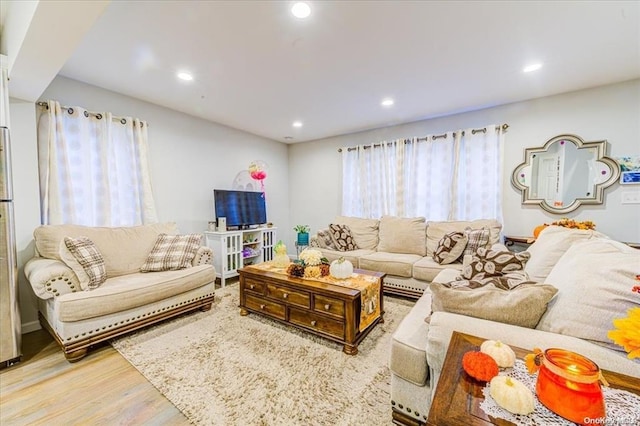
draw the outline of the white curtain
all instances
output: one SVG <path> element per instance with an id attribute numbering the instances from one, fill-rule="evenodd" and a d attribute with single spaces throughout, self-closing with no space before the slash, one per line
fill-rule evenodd
<path id="1" fill-rule="evenodd" d="M 502 129 L 493 125 L 489 125 L 480 130 L 466 129 L 462 132 L 457 132 L 456 142 L 457 162 L 454 178 L 453 196 L 449 220 L 470 220 L 492 218 L 502 222 L 502 164 L 504 133 Z"/>
<path id="2" fill-rule="evenodd" d="M 430 220 L 471 220 L 483 218 L 502 219 L 501 199 L 502 195 L 502 157 L 503 131 L 494 125 L 489 125 L 484 129 L 471 129 L 452 131 L 437 135 L 430 135 L 420 141 L 416 138 L 342 149 L 343 173 L 343 215 L 371 218 L 378 218 L 385 214 L 409 217 L 422 216 Z"/>
<path id="3" fill-rule="evenodd" d="M 38 105 L 38 142 L 42 224 L 76 224 L 90 226 L 130 226 L 157 222 L 147 158 L 147 123 L 128 117 L 114 117 L 109 112 L 93 113 L 79 107 L 62 107 L 57 101 L 50 101 L 45 105 Z"/>
<path id="4" fill-rule="evenodd" d="M 397 215 L 404 207 L 398 202 L 404 191 L 402 181 L 397 179 L 399 162 L 404 156 L 404 141 L 392 141 L 382 143 L 343 149 L 343 194 L 342 211 L 345 216 L 378 217 L 384 215 Z"/>

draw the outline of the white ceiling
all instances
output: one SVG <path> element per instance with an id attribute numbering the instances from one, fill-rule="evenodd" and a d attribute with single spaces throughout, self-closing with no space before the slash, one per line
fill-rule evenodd
<path id="1" fill-rule="evenodd" d="M 291 1 L 112 1 L 83 37 L 60 71 L 61 75 L 279 141 L 294 143 L 551 95 L 640 77 L 640 1 L 582 2 L 454 1 L 311 1 L 312 16 L 303 21 L 290 14 Z M 191 71 L 196 79 L 191 84 L 175 79 L 175 72 L 183 69 Z M 526 64 L 538 61 L 545 63 L 541 70 L 527 74 L 521 71 Z M 394 97 L 396 104 L 389 109 L 379 106 L 384 97 Z M 297 130 L 290 125 L 297 119 L 305 124 Z"/>

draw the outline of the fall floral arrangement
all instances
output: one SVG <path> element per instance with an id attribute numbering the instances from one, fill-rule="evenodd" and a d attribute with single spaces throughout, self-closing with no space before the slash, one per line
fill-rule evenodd
<path id="1" fill-rule="evenodd" d="M 329 275 L 330 266 L 329 262 L 318 249 L 306 248 L 300 253 L 299 258 L 289 265 L 287 269 L 287 275 L 298 277 L 313 278 L 320 277 Z"/>
<path id="2" fill-rule="evenodd" d="M 576 221 L 572 219 L 562 218 L 561 220 L 555 221 L 550 224 L 545 223 L 536 227 L 533 232 L 535 238 L 537 238 L 542 230 L 551 225 L 559 226 L 567 228 L 583 230 L 594 230 L 596 227 L 595 223 L 591 221 Z"/>
<path id="3" fill-rule="evenodd" d="M 614 318 L 613 323 L 616 329 L 612 330 L 608 332 L 608 337 L 613 340 L 615 344 L 623 347 L 628 354 L 628 359 L 640 358 L 640 307 L 636 307 L 628 310 L 628 317 L 615 319 Z M 632 287 L 632 292 L 639 293 L 640 295 L 640 284 Z M 640 281 L 640 275 L 636 275 L 636 280 Z"/>
<path id="4" fill-rule="evenodd" d="M 597 226 L 591 221 L 576 221 L 572 219 L 563 218 L 559 220 L 551 223 L 551 225 L 560 226 L 568 228 L 584 230 L 594 230 Z"/>

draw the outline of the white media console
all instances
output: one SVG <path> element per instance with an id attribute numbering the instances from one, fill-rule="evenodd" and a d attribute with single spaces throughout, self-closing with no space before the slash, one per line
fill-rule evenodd
<path id="1" fill-rule="evenodd" d="M 272 260 L 274 256 L 274 248 L 276 241 L 276 227 L 261 227 L 250 229 L 219 231 L 208 231 L 204 232 L 207 246 L 213 250 L 213 262 L 216 272 L 216 276 L 220 278 L 221 287 L 225 286 L 226 279 L 238 276 L 238 270 L 245 266 Z"/>

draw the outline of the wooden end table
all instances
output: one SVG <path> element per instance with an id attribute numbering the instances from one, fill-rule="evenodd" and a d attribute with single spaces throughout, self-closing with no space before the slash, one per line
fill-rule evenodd
<path id="1" fill-rule="evenodd" d="M 486 339 L 457 332 L 453 332 L 452 336 L 429 413 L 427 425 L 434 426 L 468 426 L 505 425 L 514 426 L 511 422 L 489 416 L 479 407 L 484 398 L 482 391 L 487 383 L 477 381 L 468 376 L 462 369 L 462 357 L 466 352 L 479 350 L 480 345 Z M 638 380 L 622 374 L 602 370 L 603 375 L 609 383 L 610 387 L 621 389 L 640 395 L 640 384 Z M 533 351 L 511 346 L 519 360 Z"/>

